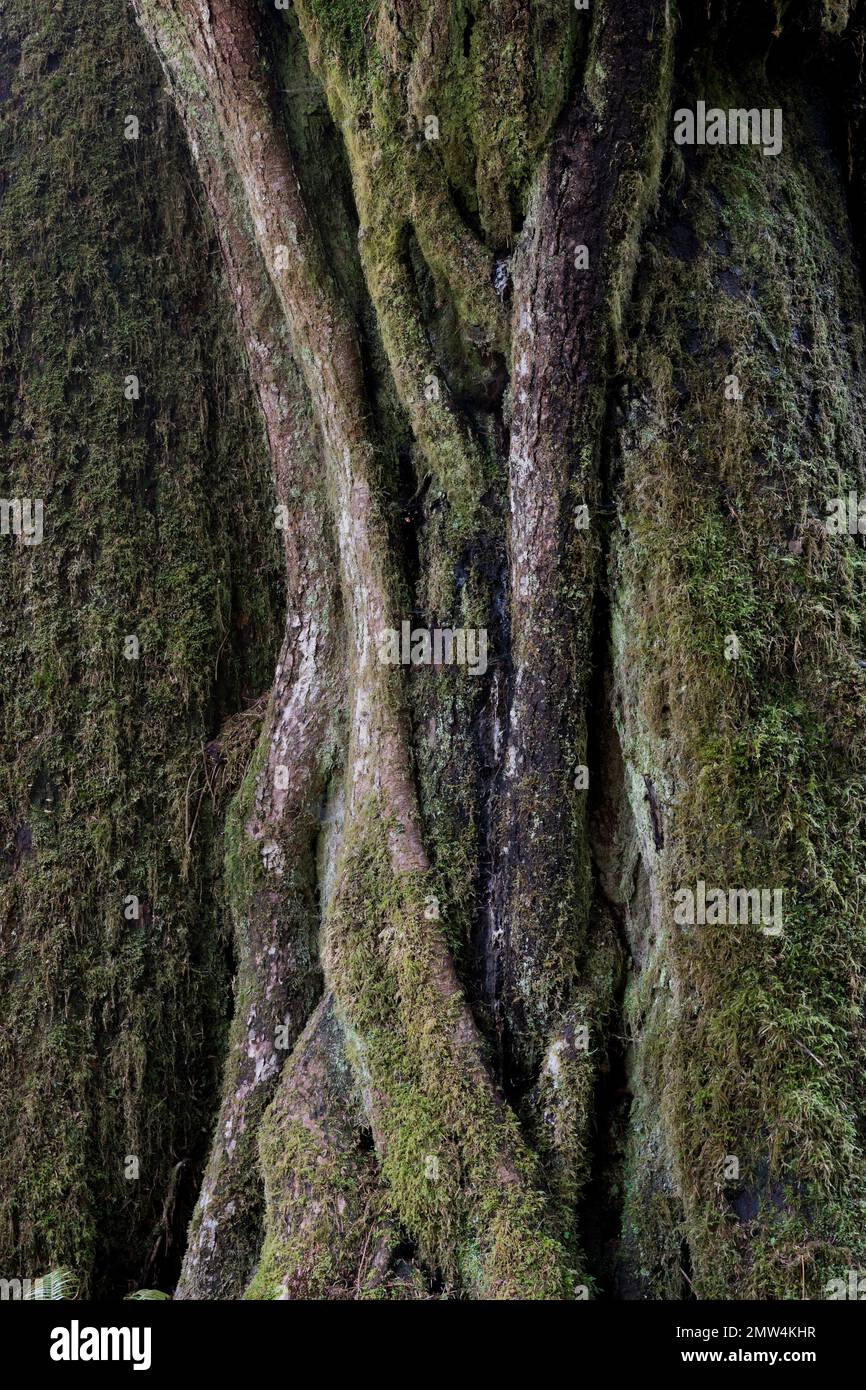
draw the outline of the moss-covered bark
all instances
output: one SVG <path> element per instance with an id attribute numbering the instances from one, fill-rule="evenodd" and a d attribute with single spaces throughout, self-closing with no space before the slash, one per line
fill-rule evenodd
<path id="1" fill-rule="evenodd" d="M 92 0 L 38 12 L 12 0 L 3 9 L 0 45 L 0 493 L 44 500 L 44 539 L 31 547 L 7 534 L 0 541 L 3 868 L 0 872 L 0 962 L 3 1020 L 0 1036 L 0 1266 L 28 1278 L 60 1261 L 74 1267 L 82 1289 L 120 1289 L 173 1277 L 187 1209 L 198 1182 L 221 1062 L 230 964 L 219 890 L 219 826 L 257 735 L 256 710 L 224 729 L 226 717 L 248 706 L 271 682 L 281 623 L 282 585 L 269 493 L 269 465 L 208 227 L 173 111 L 159 91 L 159 73 L 125 8 Z M 129 116 L 138 117 L 138 140 L 125 138 Z M 131 635 L 139 639 L 138 659 L 124 658 Z"/>
<path id="2" fill-rule="evenodd" d="M 633 338 L 613 465 L 621 517 L 612 546 L 614 711 L 625 751 L 624 794 L 640 845 L 640 870 L 629 885 L 629 929 L 639 961 L 626 1000 L 635 1096 L 627 1170 L 626 1228 L 640 1278 L 657 1291 L 680 1290 L 681 1245 L 689 1249 L 697 1296 L 820 1297 L 828 1279 L 862 1263 L 862 1031 L 864 927 L 858 885 L 863 863 L 863 801 L 845 754 L 864 718 L 860 623 L 862 564 L 856 539 L 826 533 L 827 503 L 863 481 L 863 306 L 840 170 L 823 131 L 821 97 L 806 98 L 781 72 L 708 70 L 699 54 L 683 79 L 718 105 L 741 107 L 744 95 L 785 111 L 785 148 L 777 161 L 754 162 L 751 150 L 706 151 L 687 159 L 675 200 L 653 229 L 634 309 Z M 781 932 L 754 925 L 677 926 L 672 913 L 675 892 L 702 879 L 708 885 L 760 885 L 783 891 Z M 657 790 L 665 844 L 654 843 L 645 781 Z M 740 643 L 739 659 L 730 659 L 731 636 Z M 741 399 L 731 398 L 731 377 L 737 376 Z"/>
<path id="3" fill-rule="evenodd" d="M 52 866 L 123 874 L 126 837 L 138 835 L 185 931 L 155 977 L 224 1068 L 218 1106 L 211 1073 L 180 1120 L 180 1065 L 169 1055 L 159 1191 L 170 1202 L 168 1155 L 214 1131 L 176 1293 L 183 1298 L 805 1297 L 862 1258 L 862 799 L 844 759 L 861 717 L 859 541 L 826 531 L 827 501 L 859 486 L 863 453 L 861 7 L 838 0 L 676 6 L 668 0 L 595 0 L 584 10 L 547 0 L 297 0 L 290 10 L 263 0 L 134 0 L 192 149 L 204 217 L 177 290 L 191 293 L 214 246 L 223 268 L 201 285 L 195 334 L 166 313 L 147 270 L 151 354 L 169 352 L 178 385 L 204 351 L 220 383 L 232 351 L 218 296 L 230 300 L 271 457 L 267 478 L 236 359 L 217 414 L 203 417 L 210 494 L 199 516 L 193 463 L 203 398 L 166 384 L 144 420 L 177 463 L 169 480 L 150 457 L 116 536 L 78 555 L 95 446 L 82 456 L 60 398 L 82 386 L 69 369 L 51 415 L 18 410 L 13 438 L 33 429 L 56 463 L 64 429 L 80 466 L 65 486 L 61 567 L 42 576 L 46 599 L 71 592 L 75 616 L 39 610 L 39 552 L 7 551 L 21 594 L 15 633 L 41 613 L 41 692 L 6 713 L 30 813 L 11 825 L 10 914 L 20 910 L 34 835 L 81 791 L 73 749 L 100 747 L 111 800 L 90 802 L 94 852 L 52 841 Z M 34 960 L 81 1025 L 69 1055 L 98 1059 L 81 1131 L 100 1134 L 117 1027 L 134 980 L 110 933 L 91 940 L 84 1016 L 60 921 L 43 939 L 33 927 L 9 981 L 34 997 Z M 252 688 L 270 695 L 226 726 L 233 755 L 191 803 L 178 854 L 172 796 L 117 813 L 142 753 L 131 741 L 163 697 L 164 665 L 182 686 L 184 715 L 149 753 L 179 789 L 191 751 Z M 196 634 L 197 679 L 179 634 L 124 704 L 119 658 L 104 678 L 71 628 L 99 652 L 108 567 L 137 597 L 150 584 L 152 628 Z M 783 111 L 783 150 L 674 145 L 673 111 L 697 103 Z M 784 927 L 680 925 L 674 906 L 696 884 L 782 893 Z M 383 662 L 383 633 L 411 627 L 485 629 L 487 669 Z M 183 184 L 170 180 L 145 198 L 153 243 L 189 233 Z M 84 1269 L 115 1228 L 85 1238 L 74 1226 L 28 1251 Z M 67 783 L 42 773 L 44 742 L 20 733 L 25 703 L 63 743 Z M 282 518 L 287 598 L 280 656 L 275 652 L 274 501 Z M 252 459 L 234 503 L 250 517 L 236 533 L 219 514 L 220 487 L 237 484 L 239 440 Z M 142 282 L 124 261 L 105 292 L 109 327 Z M 219 1033 L 227 998 L 222 912 L 232 927 L 237 972 L 229 1038 Z M 237 613 L 255 613 L 255 653 L 224 636 Z M 138 510 L 159 521 L 155 553 L 131 544 Z M 176 485 L 199 529 L 165 533 Z M 39 319 L 16 288 L 14 333 Z M 74 223 L 77 310 L 86 223 Z M 163 1036 L 142 1005 L 133 1040 Z M 95 888 L 69 885 L 76 912 L 88 910 Z M 206 989 L 183 972 L 214 958 Z M 87 1152 L 78 1183 L 101 1192 Z M 102 470 L 101 526 L 112 495 Z M 202 621 L 207 594 L 223 624 Z"/>

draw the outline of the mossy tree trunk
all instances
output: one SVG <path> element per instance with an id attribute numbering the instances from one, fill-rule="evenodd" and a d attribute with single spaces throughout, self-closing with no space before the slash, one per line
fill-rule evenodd
<path id="1" fill-rule="evenodd" d="M 8 0 L 0 16 L 0 488 L 3 499 L 43 499 L 45 536 L 37 546 L 5 533 L 0 540 L 0 737 L 4 770 L 0 883 L 0 1194 L 0 1267 L 3 1277 L 34 1277 L 60 1262 L 74 1269 L 82 1291 L 119 1292 L 172 1278 L 183 1244 L 220 1083 L 231 982 L 230 931 L 221 906 L 221 824 L 256 740 L 282 633 L 281 556 L 272 522 L 271 469 L 202 198 L 178 122 L 129 8 L 101 3 L 39 7 Z"/>
<path id="2" fill-rule="evenodd" d="M 857 247 L 863 228 L 861 15 L 843 0 L 677 6 L 670 0 L 391 0 L 133 0 L 188 139 L 208 215 L 184 268 L 215 238 L 225 292 L 264 428 L 272 481 L 247 468 L 243 535 L 215 515 L 204 532 L 232 555 L 264 612 L 250 669 L 274 662 L 259 740 L 229 806 L 217 795 L 187 833 L 179 914 L 191 873 L 207 912 L 195 925 L 202 950 L 213 950 L 223 904 L 232 924 L 237 972 L 216 1124 L 177 1287 L 177 1298 L 406 1297 L 820 1297 L 828 1280 L 863 1262 L 866 791 L 850 757 L 866 708 L 862 547 L 825 526 L 828 501 L 864 486 L 864 308 Z M 783 112 L 783 145 L 676 146 L 672 113 L 697 105 Z M 676 904 L 700 883 L 738 899 L 763 888 L 784 905 L 783 922 L 681 923 Z M 390 662 L 386 633 L 484 632 L 478 662 Z M 242 701 L 236 684 L 217 678 L 159 767 L 180 767 L 199 720 L 212 732 Z M 277 516 L 288 582 L 282 650 L 274 652 L 262 565 Z M 231 403 L 206 436 L 232 478 Z M 167 1124 L 178 1125 L 185 1078 L 168 1064 Z M 80 1248 L 35 1236 L 29 1250 L 72 1263 Z M 171 857 L 171 823 L 160 824 L 148 853 Z M 115 960 L 109 937 L 89 946 L 102 972 Z M 166 540 L 155 582 L 184 562 Z M 15 554 L 52 596 L 59 581 Z M 130 1124 L 148 1101 L 131 1090 Z M 89 983 L 91 1019 L 105 982 Z M 195 1026 L 215 1026 L 196 998 Z M 201 1141 L 203 1114 L 184 1117 Z"/>

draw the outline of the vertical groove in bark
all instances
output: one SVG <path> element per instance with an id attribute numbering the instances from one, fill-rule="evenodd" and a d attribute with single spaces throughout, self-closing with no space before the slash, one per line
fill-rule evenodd
<path id="1" fill-rule="evenodd" d="M 190 1230 L 177 1297 L 239 1297 L 249 1280 L 261 1243 L 262 1188 L 258 1160 L 258 1130 L 282 1064 L 303 1028 L 321 987 L 314 854 L 315 829 L 327 774 L 323 750 L 335 720 L 335 654 L 339 615 L 334 589 L 331 539 L 318 475 L 321 467 L 312 424 L 274 291 L 239 208 L 238 191 L 224 162 L 208 148 L 208 112 L 193 88 L 176 96 L 214 217 L 228 283 L 268 439 L 285 550 L 288 591 L 286 629 L 258 751 L 229 816 L 228 902 L 233 918 L 237 960 L 234 1015 L 223 1081 L 223 1098 L 208 1166 Z"/>
<path id="2" fill-rule="evenodd" d="M 587 830 L 587 782 L 580 772 L 590 764 L 586 720 L 603 721 L 604 709 L 589 710 L 599 558 L 602 438 L 607 409 L 607 385 L 637 254 L 638 238 L 658 185 L 671 70 L 672 33 L 665 4 L 653 1 L 623 9 L 596 7 L 583 90 L 571 104 L 554 141 L 515 261 L 509 469 L 512 678 L 501 775 L 495 862 L 488 905 L 489 947 L 497 964 L 495 1005 L 509 1086 L 524 1099 L 525 1116 L 547 1161 L 570 1227 L 588 1174 L 595 1078 L 618 971 L 618 949 L 593 885 Z"/>

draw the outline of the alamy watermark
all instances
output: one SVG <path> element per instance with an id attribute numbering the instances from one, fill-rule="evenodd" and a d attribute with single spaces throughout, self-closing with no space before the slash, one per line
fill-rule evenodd
<path id="1" fill-rule="evenodd" d="M 759 925 L 763 935 L 780 936 L 783 930 L 783 890 L 763 888 L 708 888 L 704 880 L 698 880 L 695 889 L 681 888 L 674 893 L 674 922 L 678 925 Z"/>
<path id="2" fill-rule="evenodd" d="M 37 1278 L 0 1278 L 0 1301 L 52 1301 L 63 1300 L 78 1297 L 78 1281 L 72 1270 L 60 1269 Z"/>
<path id="3" fill-rule="evenodd" d="M 830 1280 L 824 1287 L 828 1300 L 844 1300 L 861 1301 L 866 1300 L 866 1274 L 861 1270 L 848 1269 L 845 1273 L 845 1277 Z"/>
<path id="4" fill-rule="evenodd" d="M 763 156 L 776 156 L 782 151 L 783 133 L 783 113 L 780 108 L 736 109 L 707 108 L 706 101 L 697 101 L 696 110 L 681 108 L 674 113 L 674 141 L 678 145 L 762 145 Z"/>
<path id="5" fill-rule="evenodd" d="M 11 534 L 21 538 L 24 545 L 30 546 L 39 545 L 43 538 L 43 528 L 44 506 L 43 499 L 18 498 L 6 499 L 0 498 L 0 535 L 5 536 Z"/>
<path id="6" fill-rule="evenodd" d="M 400 630 L 386 628 L 377 639 L 378 659 L 383 664 L 406 665 L 465 665 L 469 675 L 484 675 L 487 669 L 487 629 L 454 628 L 412 629 L 409 621 L 402 621 Z"/>
<path id="7" fill-rule="evenodd" d="M 866 498 L 853 491 L 849 491 L 846 497 L 838 497 L 827 500 L 824 527 L 826 534 L 831 535 L 849 534 L 848 535 L 866 534 Z"/>
<path id="8" fill-rule="evenodd" d="M 92 1361 L 131 1362 L 134 1371 L 150 1369 L 151 1362 L 152 1328 L 137 1326 L 131 1327 L 83 1326 L 74 1318 L 68 1327 L 58 1326 L 52 1330 L 49 1354 L 53 1362 Z"/>

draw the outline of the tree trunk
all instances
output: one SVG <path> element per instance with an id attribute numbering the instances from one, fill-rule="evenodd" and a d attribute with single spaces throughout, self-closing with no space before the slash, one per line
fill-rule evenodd
<path id="1" fill-rule="evenodd" d="M 848 756 L 866 709 L 860 613 L 866 581 L 857 529 L 832 527 L 833 503 L 863 485 L 866 386 L 861 135 L 863 22 L 856 0 L 715 1 L 679 12 L 672 0 L 424 0 L 132 0 L 192 154 L 191 172 L 128 16 L 87 0 L 74 21 L 54 17 L 35 41 L 3 37 L 18 113 L 6 116 L 4 415 L 12 495 L 42 487 L 49 544 L 3 550 L 10 641 L 33 686 L 2 691 L 10 800 L 2 962 L 17 1028 L 3 1041 L 2 1084 L 27 1100 L 4 1154 L 10 1260 L 63 1262 L 96 1289 L 160 1280 L 180 1298 L 802 1298 L 866 1259 L 862 1230 L 866 791 Z M 699 104 L 758 116 L 752 143 L 675 139 Z M 48 176 L 83 200 L 75 219 L 31 170 L 38 150 Z M 113 62 L 67 118 L 70 90 L 110 48 Z M 35 286 L 22 248 L 35 216 L 46 227 Z M 111 198 L 128 226 L 95 250 Z M 140 102 L 142 132 L 125 146 L 120 111 Z M 285 601 L 275 593 L 275 538 L 284 542 Z M 142 918 L 125 925 L 123 903 L 141 881 Z M 124 399 L 123 380 L 141 364 L 142 401 Z M 123 636 L 140 632 L 140 664 L 123 662 Z M 229 983 L 222 920 L 231 924 L 234 988 Z"/>

